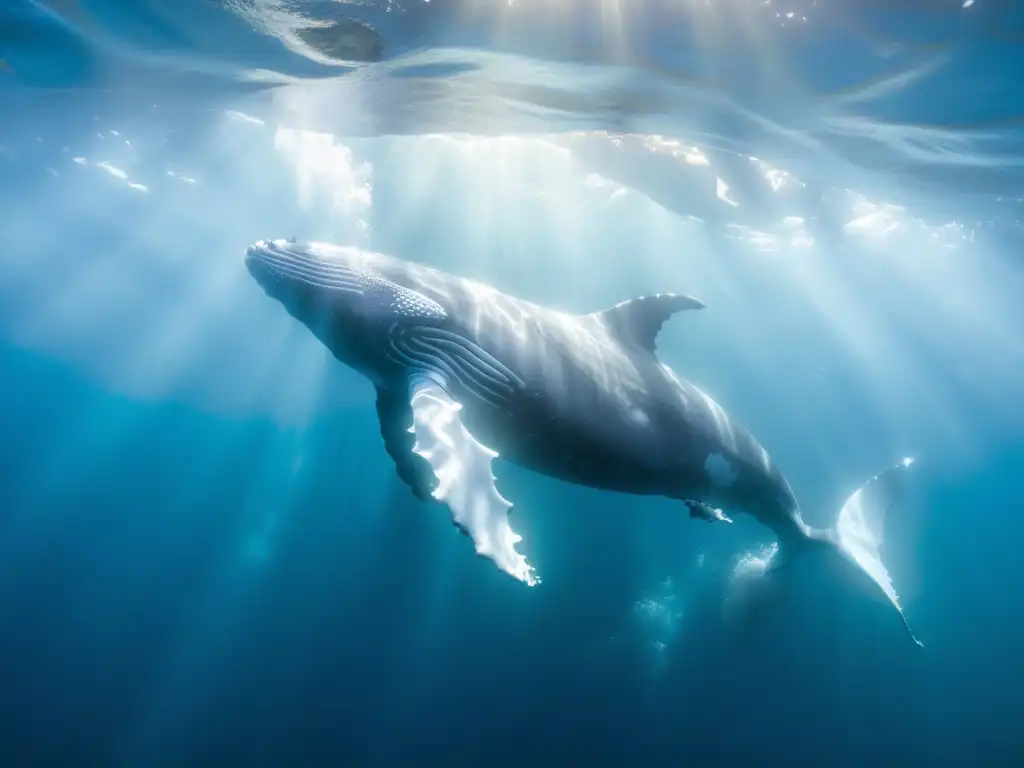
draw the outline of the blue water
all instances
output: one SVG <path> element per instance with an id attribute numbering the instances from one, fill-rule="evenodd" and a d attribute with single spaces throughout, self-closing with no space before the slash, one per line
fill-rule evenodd
<path id="1" fill-rule="evenodd" d="M 16 766 L 637 765 L 1013 765 L 1023 761 L 1024 601 L 1019 564 L 1024 533 L 1024 267 L 1023 10 L 1010 2 L 601 1 L 276 2 L 272 0 L 6 0 L 0 7 L 0 766 Z M 746 516 L 730 528 L 689 520 L 679 502 L 599 493 L 496 464 L 498 488 L 515 503 L 515 526 L 544 583 L 529 590 L 475 555 L 442 508 L 414 500 L 382 447 L 372 388 L 269 300 L 245 271 L 241 255 L 254 240 L 293 236 L 357 245 L 448 270 L 566 312 L 588 312 L 642 294 L 676 290 L 701 297 L 708 309 L 672 319 L 659 336 L 659 356 L 715 397 L 765 444 L 794 487 L 809 522 L 824 526 L 862 480 L 906 455 L 917 458 L 912 492 L 888 526 L 885 559 L 923 650 L 908 642 L 891 609 L 873 592 L 820 562 L 795 563 L 785 596 L 752 623 L 737 609 L 736 563 L 769 547 L 773 535 Z"/>

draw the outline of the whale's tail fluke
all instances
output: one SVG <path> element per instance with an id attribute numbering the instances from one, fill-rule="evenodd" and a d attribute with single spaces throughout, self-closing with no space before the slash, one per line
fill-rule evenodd
<path id="1" fill-rule="evenodd" d="M 905 459 L 897 465 L 874 476 L 854 492 L 844 504 L 833 527 L 829 529 L 810 531 L 810 539 L 837 551 L 848 561 L 856 566 L 875 583 L 898 612 L 908 634 L 918 646 L 924 647 L 912 630 L 904 614 L 890 576 L 881 558 L 880 550 L 883 544 L 886 519 L 890 511 L 904 496 L 908 471 L 914 460 Z"/>

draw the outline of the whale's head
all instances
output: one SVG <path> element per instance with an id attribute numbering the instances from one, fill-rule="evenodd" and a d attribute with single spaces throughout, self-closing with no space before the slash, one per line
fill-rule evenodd
<path id="1" fill-rule="evenodd" d="M 305 325 L 340 359 L 374 378 L 379 377 L 390 338 L 405 326 L 442 325 L 448 314 L 440 304 L 422 293 L 399 282 L 405 273 L 401 261 L 357 249 L 321 243 L 290 240 L 264 240 L 256 243 L 247 249 L 245 260 L 248 271 L 268 296 L 280 302 L 289 313 Z"/>

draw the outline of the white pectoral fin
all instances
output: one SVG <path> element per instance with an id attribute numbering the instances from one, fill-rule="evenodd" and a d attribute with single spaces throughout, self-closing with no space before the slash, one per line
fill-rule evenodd
<path id="1" fill-rule="evenodd" d="M 522 539 L 509 525 L 508 514 L 511 505 L 497 490 L 490 463 L 499 455 L 476 440 L 462 424 L 459 415 L 462 406 L 440 387 L 431 382 L 422 382 L 413 387 L 411 398 L 413 424 L 409 431 L 415 435 L 413 451 L 429 463 L 439 483 L 432 497 L 448 507 L 455 523 L 472 538 L 477 553 L 490 559 L 504 572 L 531 586 L 540 582 L 525 556 L 515 551 L 515 544 Z"/>

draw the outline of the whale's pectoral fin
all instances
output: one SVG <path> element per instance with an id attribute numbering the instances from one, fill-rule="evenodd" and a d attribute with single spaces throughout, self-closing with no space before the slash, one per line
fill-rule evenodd
<path id="1" fill-rule="evenodd" d="M 462 406 L 433 381 L 423 380 L 415 383 L 411 390 L 412 427 L 408 430 L 414 435 L 413 453 L 428 462 L 438 482 L 431 496 L 449 508 L 455 524 L 472 538 L 477 553 L 492 560 L 501 570 L 531 586 L 540 583 L 533 568 L 514 546 L 522 538 L 509 526 L 508 513 L 511 505 L 497 490 L 490 464 L 498 454 L 477 441 L 464 426 L 459 415 Z"/>
<path id="2" fill-rule="evenodd" d="M 410 433 L 409 426 L 413 421 L 413 414 L 407 396 L 394 394 L 377 389 L 376 407 L 381 431 L 387 452 L 395 463 L 399 477 L 411 488 L 414 495 L 421 500 L 430 500 L 438 484 L 431 465 L 421 456 L 413 452 L 415 437 Z"/>
<path id="3" fill-rule="evenodd" d="M 689 509 L 689 514 L 690 518 L 698 518 L 711 522 L 720 521 L 728 523 L 733 523 L 732 519 L 725 515 L 721 509 L 711 507 L 706 503 L 688 499 L 683 501 Z"/>
<path id="4" fill-rule="evenodd" d="M 658 294 L 640 297 L 625 301 L 605 310 L 592 313 L 600 319 L 611 334 L 621 343 L 637 347 L 652 354 L 656 352 L 656 338 L 665 321 L 675 313 L 685 310 L 700 309 L 705 306 L 701 301 L 691 296 L 676 294 Z"/>

